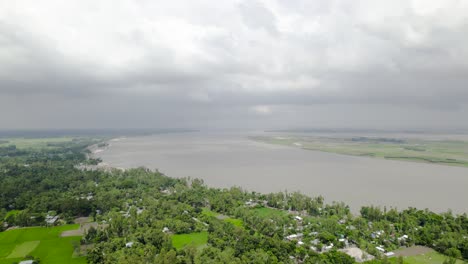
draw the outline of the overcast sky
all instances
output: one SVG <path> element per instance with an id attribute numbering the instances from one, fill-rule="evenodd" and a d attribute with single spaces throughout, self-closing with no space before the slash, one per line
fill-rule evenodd
<path id="1" fill-rule="evenodd" d="M 468 129 L 468 0 L 375 1 L 360 1 L 306 0 L 302 1 L 246 0 L 235 1 L 207 0 L 166 1 L 142 0 L 55 0 L 0 0 L 0 129 L 39 128 L 217 128 L 258 129 L 317 128 L 432 129 Z"/>

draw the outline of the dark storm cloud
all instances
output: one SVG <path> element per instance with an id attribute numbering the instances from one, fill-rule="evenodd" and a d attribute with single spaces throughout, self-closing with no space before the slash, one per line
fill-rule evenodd
<path id="1" fill-rule="evenodd" d="M 468 128 L 457 120 L 466 118 L 468 99 L 468 46 L 468 5 L 462 1 L 294 1 L 216 1 L 179 1 L 163 2 L 122 0 L 118 1 L 72 1 L 68 2 L 0 1 L 0 105 L 2 128 L 21 127 L 154 127 L 178 126 L 227 127 L 338 126 L 407 126 Z M 342 113 L 354 113 L 348 117 Z"/>

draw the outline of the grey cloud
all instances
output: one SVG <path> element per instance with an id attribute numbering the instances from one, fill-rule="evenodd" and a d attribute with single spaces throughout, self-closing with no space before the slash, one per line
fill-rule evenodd
<path id="1" fill-rule="evenodd" d="M 1 128 L 22 127 L 198 127 L 239 127 L 280 128 L 290 126 L 369 126 L 468 127 L 458 121 L 466 117 L 468 101 L 468 50 L 467 46 L 468 14 L 459 11 L 468 8 L 461 2 L 422 12 L 410 1 L 390 2 L 382 1 L 298 1 L 293 3 L 282 1 L 245 1 L 237 3 L 219 1 L 215 5 L 182 1 L 163 3 L 133 1 L 114 1 L 102 2 L 107 8 L 95 13 L 83 7 L 80 1 L 74 2 L 73 9 L 50 2 L 39 3 L 18 0 L 17 7 L 0 2 L 0 55 L 0 110 Z M 445 121 L 431 120 L 431 115 Z M 354 116 L 342 115 L 354 111 Z"/>
<path id="2" fill-rule="evenodd" d="M 276 35 L 278 32 L 276 25 L 276 18 L 274 14 L 261 2 L 254 0 L 249 1 L 245 1 L 239 4 L 240 13 L 245 24 L 249 27 L 255 29 L 259 28 L 265 30 L 271 34 Z"/>

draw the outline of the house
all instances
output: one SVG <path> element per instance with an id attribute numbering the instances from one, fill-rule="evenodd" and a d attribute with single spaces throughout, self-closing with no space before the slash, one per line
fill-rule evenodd
<path id="1" fill-rule="evenodd" d="M 388 257 L 392 257 L 396 255 L 395 254 L 394 252 L 388 252 L 384 254 L 384 255 Z"/>
<path id="2" fill-rule="evenodd" d="M 304 245 L 304 242 L 300 241 L 297 243 L 297 244 L 301 246 Z"/>
<path id="3" fill-rule="evenodd" d="M 303 218 L 299 216 L 295 216 L 295 218 L 294 219 L 298 221 L 302 221 L 303 219 Z"/>
<path id="4" fill-rule="evenodd" d="M 398 241 L 402 241 L 403 240 L 404 241 L 408 239 L 409 238 L 406 234 L 398 238 Z"/>
<path id="5" fill-rule="evenodd" d="M 248 200 L 250 201 L 245 202 L 245 205 L 248 206 L 253 207 L 257 206 L 257 202 L 256 202 L 251 199 Z"/>
<path id="6" fill-rule="evenodd" d="M 384 253 L 385 251 L 385 249 L 381 246 L 377 246 L 376 249 L 381 252 Z"/>
<path id="7" fill-rule="evenodd" d="M 129 242 L 125 244 L 125 247 L 130 248 L 133 246 L 134 242 Z"/>
<path id="8" fill-rule="evenodd" d="M 287 236 L 286 235 L 286 239 L 290 241 L 293 240 L 297 240 L 303 237 L 303 234 L 301 233 L 297 233 L 299 234 L 294 234 Z"/>
<path id="9" fill-rule="evenodd" d="M 169 233 L 170 231 L 168 227 L 164 227 L 162 231 L 164 233 Z"/>
<path id="10" fill-rule="evenodd" d="M 45 219 L 45 222 L 49 225 L 54 225 L 56 221 L 57 221 L 59 217 L 57 216 L 53 216 L 47 215 Z"/>
<path id="11" fill-rule="evenodd" d="M 322 248 L 322 252 L 324 252 L 330 250 L 334 247 L 334 244 L 332 243 L 329 244 L 331 245 L 325 246 Z"/>
<path id="12" fill-rule="evenodd" d="M 32 264 L 35 262 L 32 260 L 26 260 L 19 262 L 19 264 Z"/>

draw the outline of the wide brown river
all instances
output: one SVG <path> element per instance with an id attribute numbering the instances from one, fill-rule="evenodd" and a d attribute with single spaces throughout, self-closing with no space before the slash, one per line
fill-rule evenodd
<path id="1" fill-rule="evenodd" d="M 239 186 L 245 189 L 264 193 L 280 191 L 298 191 L 311 196 L 323 195 L 327 202 L 336 201 L 343 201 L 351 206 L 352 211 L 357 212 L 362 205 L 378 205 L 403 209 L 409 207 L 426 208 L 438 212 L 444 212 L 450 209 L 456 213 L 468 212 L 468 172 L 467 168 L 350 156 L 305 150 L 256 142 L 243 135 L 206 134 L 194 133 L 166 134 L 140 137 L 132 137 L 111 141 L 108 148 L 96 154 L 107 164 L 117 167 L 128 168 L 142 166 L 158 170 L 169 176 L 176 177 L 194 177 L 203 179 L 207 185 L 215 187 Z"/>

